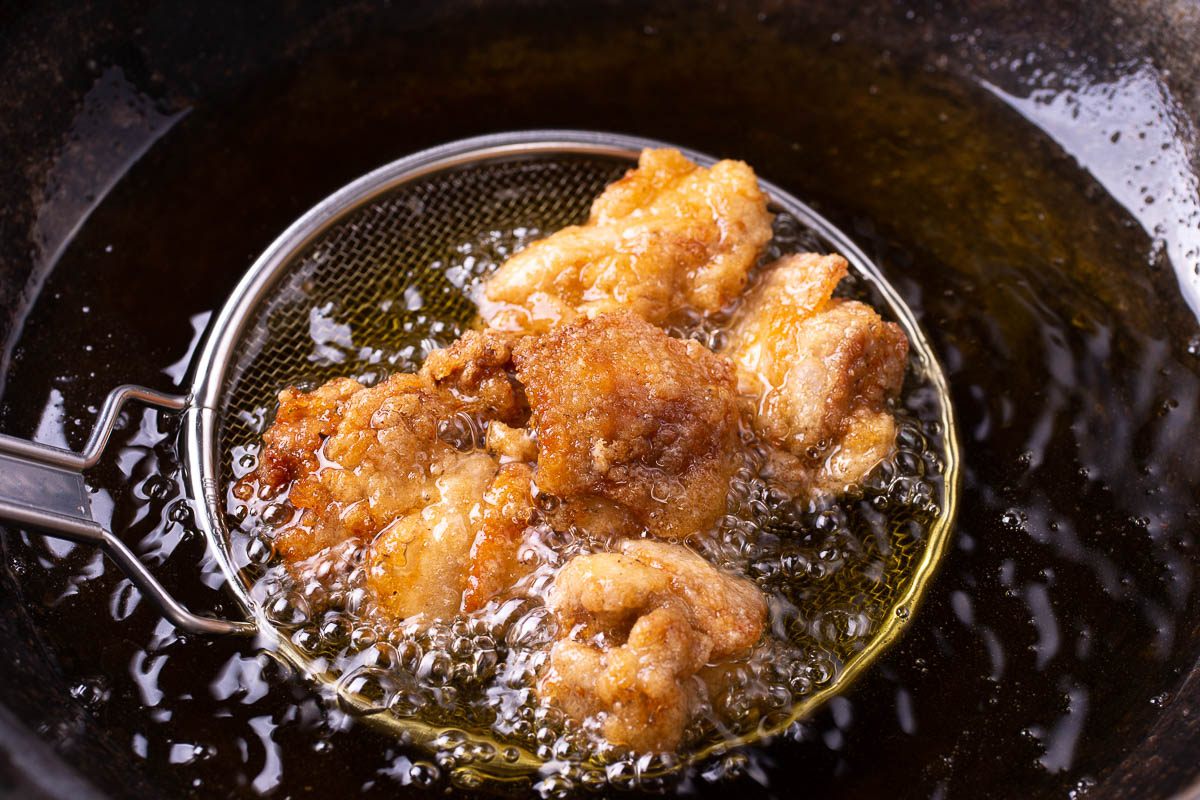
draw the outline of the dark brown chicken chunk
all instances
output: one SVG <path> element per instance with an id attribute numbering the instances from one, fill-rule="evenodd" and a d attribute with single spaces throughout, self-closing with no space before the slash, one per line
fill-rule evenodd
<path id="1" fill-rule="evenodd" d="M 622 517 L 660 537 L 681 537 L 707 528 L 724 513 L 731 478 L 740 463 L 734 371 L 729 361 L 712 353 L 695 341 L 676 339 L 632 315 L 621 313 L 579 322 L 521 342 L 514 351 L 517 379 L 523 384 L 533 415 L 531 422 L 540 446 L 535 480 L 538 489 L 561 500 L 555 519 L 561 523 L 595 525 L 597 519 L 618 520 Z"/>

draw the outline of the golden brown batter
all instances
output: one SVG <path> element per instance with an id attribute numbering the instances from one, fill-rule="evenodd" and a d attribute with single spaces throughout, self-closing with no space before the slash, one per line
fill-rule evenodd
<path id="1" fill-rule="evenodd" d="M 598 716 L 606 739 L 642 750 L 675 750 L 696 704 L 709 688 L 697 674 L 703 666 L 754 644 L 762 634 L 766 613 L 766 599 L 750 581 L 723 574 L 699 556 L 680 546 L 645 539 L 622 542 L 620 552 L 579 556 L 569 561 L 558 575 L 547 603 L 557 614 L 560 638 L 551 650 L 550 668 L 539 683 L 539 691 L 577 719 Z"/>
<path id="2" fill-rule="evenodd" d="M 471 602 L 499 579 L 487 574 L 487 569 L 511 570 L 508 562 L 491 555 L 477 564 L 470 560 L 476 538 L 494 540 L 508 525 L 498 510 L 481 503 L 494 480 L 508 482 L 510 469 L 498 477 L 499 460 L 443 435 L 448 422 L 468 427 L 480 421 L 519 422 L 526 413 L 518 388 L 503 370 L 511 355 L 506 336 L 472 331 L 450 347 L 431 354 L 418 374 L 399 374 L 370 389 L 350 379 L 335 379 L 307 395 L 290 388 L 282 393 L 275 422 L 265 434 L 259 469 L 243 481 L 260 493 L 287 492 L 287 502 L 300 513 L 274 534 L 275 547 L 283 559 L 296 566 L 328 547 L 354 539 L 368 546 L 368 582 L 380 607 L 398 619 L 412 615 L 448 616 L 458 613 L 469 577 L 473 578 Z M 510 501 L 498 504 L 522 522 L 529 512 Z M 496 549 L 492 544 L 483 546 L 483 554 Z M 508 493 L 504 484 L 495 493 Z"/>
<path id="3" fill-rule="evenodd" d="M 537 488 L 561 500 L 553 519 L 563 525 L 595 528 L 597 512 L 634 523 L 618 523 L 622 532 L 635 533 L 642 529 L 661 537 L 680 537 L 709 528 L 725 511 L 725 496 L 742 456 L 737 443 L 738 418 L 734 373 L 728 360 L 714 354 L 696 341 L 671 338 L 658 327 L 621 312 L 586 320 L 520 342 L 515 351 L 516 376 L 528 396 L 540 448 L 535 476 Z"/>

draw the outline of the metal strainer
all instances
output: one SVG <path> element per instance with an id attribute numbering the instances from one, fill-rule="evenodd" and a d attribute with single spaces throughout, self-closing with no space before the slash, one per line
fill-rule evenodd
<path id="1" fill-rule="evenodd" d="M 197 362 L 189 396 L 180 398 L 126 385 L 109 395 L 87 449 L 81 454 L 0 435 L 0 519 L 103 548 L 178 628 L 194 633 L 275 633 L 249 592 L 245 555 L 232 548 L 224 498 L 239 458 L 259 438 L 276 392 L 290 385 L 310 386 L 340 375 L 381 374 L 416 368 L 427 349 L 455 338 L 476 313 L 466 290 L 477 278 L 462 243 L 486 241 L 488 232 L 547 233 L 585 220 L 593 199 L 635 162 L 642 148 L 672 146 L 647 139 L 580 131 L 528 131 L 468 139 L 427 150 L 382 167 L 327 197 L 287 229 L 253 264 L 214 321 Z M 218 620 L 192 614 L 170 596 L 119 538 L 92 519 L 81 472 L 98 462 L 122 404 L 131 399 L 183 413 L 183 462 L 197 520 L 249 621 Z M 948 397 L 945 379 L 910 311 L 868 258 L 833 225 L 775 185 L 759 180 L 776 213 L 791 223 L 809 247 L 842 253 L 884 314 L 900 322 L 909 336 L 918 370 L 941 398 Z M 940 411 L 946 442 L 944 513 L 917 564 L 913 582 L 896 603 L 910 611 L 941 551 L 955 504 L 957 456 L 951 407 L 943 400 Z M 686 156 L 706 166 L 716 159 L 684 149 Z"/>

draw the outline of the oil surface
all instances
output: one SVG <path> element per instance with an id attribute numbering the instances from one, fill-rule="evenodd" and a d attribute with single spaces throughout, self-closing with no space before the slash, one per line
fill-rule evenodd
<path id="1" fill-rule="evenodd" d="M 816 205 L 859 240 L 918 313 L 948 371 L 965 449 L 964 496 L 954 548 L 905 638 L 851 691 L 783 740 L 717 766 L 740 784 L 694 782 L 679 791 L 849 797 L 1058 797 L 1095 784 L 1150 724 L 1196 656 L 1188 635 L 1198 611 L 1194 589 L 1200 485 L 1200 336 L 1161 248 L 1075 161 L 988 91 L 828 38 L 787 38 L 759 30 L 708 39 L 683 28 L 608 32 L 608 50 L 567 38 L 534 52 L 510 41 L 449 49 L 442 40 L 400 47 L 387 37 L 328 52 L 190 112 L 165 133 L 98 204 L 47 280 L 13 352 L 0 420 L 3 431 L 79 446 L 105 392 L 123 381 L 169 390 L 181 386 L 195 337 L 258 251 L 310 204 L 358 174 L 422 146 L 489 130 L 543 126 L 625 128 L 753 163 L 763 176 Z M 105 748 L 116 761 L 132 762 L 150 790 L 167 795 L 390 796 L 447 780 L 419 754 L 331 707 L 250 642 L 180 638 L 96 552 L 16 533 L 6 538 L 8 566 L 56 664 L 65 704 L 35 721 L 61 749 Z M 97 518 L 115 526 L 192 608 L 234 612 L 182 502 L 170 417 L 136 410 L 126 415 L 109 458 L 89 474 Z M 645 36 L 687 68 L 649 72 L 610 56 Z M 732 72 L 755 77 L 742 94 L 708 92 Z M 580 86 L 624 87 L 580 101 Z"/>

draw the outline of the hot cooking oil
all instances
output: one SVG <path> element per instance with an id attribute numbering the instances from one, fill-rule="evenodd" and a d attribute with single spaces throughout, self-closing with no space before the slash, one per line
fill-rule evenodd
<path id="1" fill-rule="evenodd" d="M 708 31 L 703 13 L 635 25 L 597 13 L 586 36 L 548 13 L 458 19 L 451 36 L 419 40 L 379 29 L 340 45 L 336 26 L 301 49 L 277 52 L 281 69 L 204 101 L 187 89 L 171 100 L 193 107 L 100 199 L 49 275 L 14 346 L 0 412 L 0 430 L 80 447 L 103 396 L 124 381 L 173 391 L 194 340 L 257 254 L 314 201 L 374 167 L 437 142 L 489 131 L 549 126 L 626 131 L 744 160 L 850 232 L 914 309 L 948 375 L 963 450 L 960 514 L 939 571 L 895 644 L 812 715 L 770 741 L 709 758 L 676 788 L 702 796 L 807 795 L 829 797 L 1061 797 L 1087 790 L 1146 736 L 1194 661 L 1200 434 L 1200 329 L 1180 295 L 1179 278 L 1153 230 L 1109 193 L 1149 195 L 1173 120 L 1132 120 L 1119 103 L 1097 116 L 1095 103 L 1124 98 L 1146 65 L 1107 64 L 1066 76 L 1041 49 L 1019 64 L 987 52 L 967 24 L 952 51 L 909 57 L 780 10 L 766 25 L 730 3 L 728 24 Z M 502 717 L 524 742 L 559 724 L 522 710 L 520 688 L 530 677 L 515 664 L 486 720 L 459 720 L 434 747 L 436 758 L 327 701 L 273 654 L 248 641 L 182 637 L 94 550 L 10 531 L 5 538 L 4 617 L 46 656 L 31 682 L 62 702 L 36 704 L 26 721 L 76 762 L 115 764 L 160 794 L 257 797 L 443 795 L 454 771 L 462 784 L 537 752 L 488 749 L 465 734 Z M 112 456 L 88 473 L 94 514 L 113 526 L 190 609 L 239 613 L 189 516 L 170 415 L 132 409 L 116 431 Z M 752 570 L 765 586 L 803 585 L 816 596 L 845 578 L 866 582 L 921 525 L 879 529 L 874 506 L 858 501 L 769 519 L 766 552 L 743 551 L 740 514 L 704 543 L 710 557 Z M 520 600 L 490 611 L 496 620 L 527 619 L 500 640 L 485 630 L 450 628 L 434 642 L 377 640 L 379 656 L 341 615 L 300 642 L 314 652 L 363 654 L 352 689 L 363 698 L 394 696 L 398 715 L 417 715 L 421 685 L 440 691 L 433 715 L 449 703 L 460 637 L 482 654 L 537 648 L 538 604 Z M 874 637 L 868 592 L 818 623 L 798 597 L 775 636 L 816 642 L 785 702 L 828 683 L 837 654 Z M 410 341 L 380 351 L 379 371 L 412 370 L 432 345 L 425 322 L 383 312 L 381 325 L 416 325 Z M 932 488 L 941 472 L 923 455 L 944 445 L 913 387 L 904 430 Z M 1105 145 L 1084 155 L 1020 117 L 1020 108 L 1042 119 L 1061 112 L 1077 137 Z M 670 763 L 613 761 L 604 785 L 633 786 Z M 312 318 L 324 354 L 343 352 L 331 307 Z M 976 84 L 962 63 L 976 57 L 1012 79 Z M 132 791 L 125 779 L 96 768 L 88 775 L 116 796 Z M 393 689 L 393 661 L 431 678 Z M 272 604 L 279 626 L 302 625 L 306 610 Z M 908 455 L 863 490 L 919 469 Z M 145 74 L 144 53 L 122 53 L 129 77 Z M 250 542 L 246 563 L 269 564 L 270 550 Z M 1154 189 L 1154 211 L 1170 224 L 1168 194 Z M 746 669 L 746 683 L 767 688 L 779 679 Z M 462 296 L 451 265 L 442 297 Z"/>

